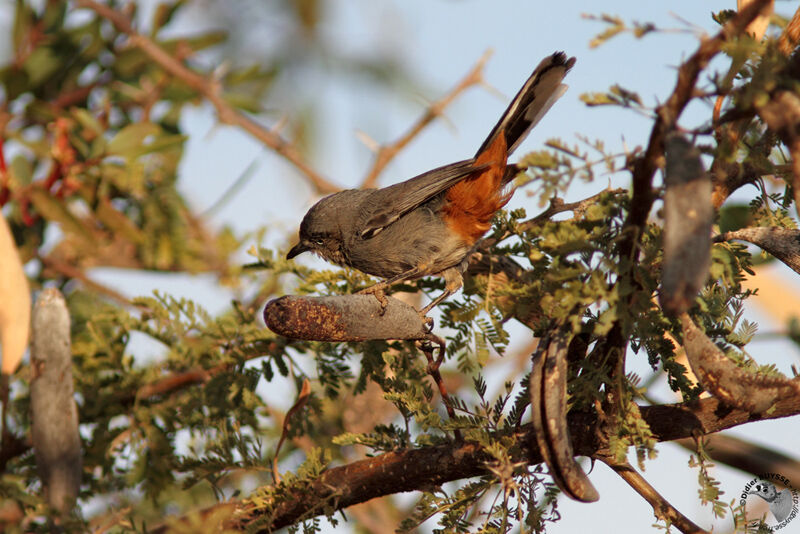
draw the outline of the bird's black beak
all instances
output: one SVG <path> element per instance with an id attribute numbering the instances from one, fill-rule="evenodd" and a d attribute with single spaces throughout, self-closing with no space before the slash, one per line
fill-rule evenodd
<path id="1" fill-rule="evenodd" d="M 291 259 L 302 253 L 310 250 L 311 249 L 301 241 L 296 245 L 287 253 L 286 258 Z"/>

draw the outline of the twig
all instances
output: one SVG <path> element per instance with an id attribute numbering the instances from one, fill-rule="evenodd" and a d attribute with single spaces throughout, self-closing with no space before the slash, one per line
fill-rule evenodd
<path id="1" fill-rule="evenodd" d="M 200 368 L 181 372 L 170 375 L 149 384 L 147 384 L 138 389 L 135 395 L 135 400 L 139 401 L 144 399 L 177 391 L 189 386 L 206 382 L 212 377 L 228 367 L 227 365 L 220 365 L 208 370 Z"/>
<path id="2" fill-rule="evenodd" d="M 97 282 L 88 277 L 84 271 L 78 268 L 63 262 L 44 256 L 38 256 L 44 267 L 51 269 L 69 278 L 76 279 L 80 281 L 88 288 L 106 296 L 126 306 L 131 306 L 133 305 L 130 299 L 113 289 Z"/>
<path id="3" fill-rule="evenodd" d="M 306 404 L 310 397 L 311 391 L 311 385 L 309 379 L 305 378 L 300 391 L 296 400 L 292 407 L 287 412 L 283 421 L 281 436 L 276 446 L 272 464 L 272 469 L 273 481 L 280 484 L 281 480 L 278 469 L 278 459 L 280 452 L 282 446 L 289 433 L 289 429 L 292 419 Z"/>
<path id="4" fill-rule="evenodd" d="M 272 130 L 267 129 L 228 104 L 222 96 L 219 83 L 194 72 L 149 38 L 137 32 L 133 27 L 128 17 L 106 5 L 90 0 L 77 0 L 76 4 L 81 7 L 90 9 L 109 21 L 121 32 L 127 35 L 131 44 L 139 48 L 166 71 L 209 100 L 216 109 L 218 118 L 223 123 L 240 127 L 295 166 L 311 183 L 319 194 L 333 193 L 341 189 L 314 170 L 303 158 L 295 146 Z"/>
<path id="5" fill-rule="evenodd" d="M 707 531 L 701 528 L 690 520 L 679 511 L 652 486 L 627 462 L 618 463 L 607 457 L 599 457 L 605 463 L 649 503 L 652 507 L 656 517 L 676 527 L 685 534 L 707 534 Z"/>
<path id="6" fill-rule="evenodd" d="M 621 188 L 612 189 L 608 188 L 600 192 L 578 201 L 567 203 L 560 197 L 553 197 L 550 201 L 548 207 L 543 211 L 532 218 L 520 223 L 519 227 L 519 231 L 524 232 L 532 229 L 537 225 L 549 219 L 554 215 L 570 211 L 574 212 L 578 217 L 590 206 L 596 203 L 599 198 L 607 194 L 614 195 L 618 195 L 626 193 L 627 189 Z M 498 238 L 488 237 L 482 240 L 477 247 L 477 251 L 486 252 L 491 247 L 511 236 L 509 231 Z"/>
<path id="7" fill-rule="evenodd" d="M 377 149 L 373 163 L 361 185 L 362 189 L 375 187 L 379 176 L 391 160 L 415 138 L 422 130 L 443 113 L 444 109 L 460 94 L 469 88 L 483 82 L 483 70 L 492 53 L 491 49 L 487 50 L 465 76 L 441 99 L 429 105 L 423 114 L 404 135 L 390 144 L 381 146 Z"/>
<path id="8" fill-rule="evenodd" d="M 277 340 L 272 342 L 257 353 L 238 360 L 219 364 L 208 369 L 199 367 L 166 375 L 162 378 L 138 388 L 134 393 L 126 392 L 120 395 L 119 401 L 123 404 L 130 402 L 138 402 L 156 396 L 175 393 L 189 386 L 207 382 L 215 376 L 245 361 L 281 353 L 286 349 L 286 343 Z"/>

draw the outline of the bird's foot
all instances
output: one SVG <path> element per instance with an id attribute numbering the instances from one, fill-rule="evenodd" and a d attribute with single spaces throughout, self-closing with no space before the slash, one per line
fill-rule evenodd
<path id="1" fill-rule="evenodd" d="M 386 287 L 383 283 L 379 283 L 374 285 L 367 288 L 361 290 L 356 293 L 359 294 L 371 294 L 375 296 L 379 303 L 381 307 L 380 316 L 383 316 L 388 305 L 388 300 L 385 294 Z"/>
<path id="2" fill-rule="evenodd" d="M 426 315 L 427 311 L 423 309 L 418 311 L 421 319 L 425 325 L 428 333 L 432 332 L 434 325 L 434 319 Z"/>

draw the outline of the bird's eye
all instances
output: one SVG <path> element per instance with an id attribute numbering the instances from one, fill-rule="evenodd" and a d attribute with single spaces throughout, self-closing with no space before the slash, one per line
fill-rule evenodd
<path id="1" fill-rule="evenodd" d="M 313 242 L 315 245 L 322 246 L 324 243 L 323 239 L 321 239 L 317 238 L 319 239 L 314 239 Z"/>

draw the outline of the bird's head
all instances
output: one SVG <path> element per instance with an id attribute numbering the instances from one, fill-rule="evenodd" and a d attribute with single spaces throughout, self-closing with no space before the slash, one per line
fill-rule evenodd
<path id="1" fill-rule="evenodd" d="M 313 206 L 304 217 L 300 226 L 299 241 L 287 254 L 287 259 L 291 259 L 304 252 L 313 252 L 326 260 L 341 265 L 346 261 L 342 250 L 342 234 L 339 222 L 342 216 L 342 210 L 347 208 L 347 199 L 341 196 L 349 191 L 345 191 L 328 196 L 322 199 Z"/>

